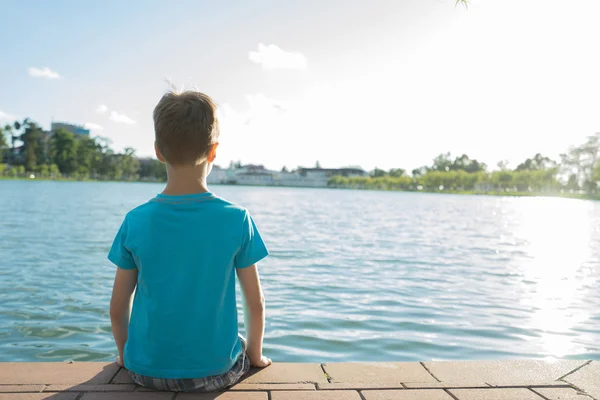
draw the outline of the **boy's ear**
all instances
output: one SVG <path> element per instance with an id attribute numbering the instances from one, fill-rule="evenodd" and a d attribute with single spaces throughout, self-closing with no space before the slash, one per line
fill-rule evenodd
<path id="1" fill-rule="evenodd" d="M 217 154 L 217 148 L 219 144 L 220 143 L 216 143 L 212 145 L 211 146 L 208 153 L 207 160 L 211 163 L 213 163 L 216 158 Z"/>
<path id="2" fill-rule="evenodd" d="M 160 162 L 165 163 L 165 161 L 164 157 L 161 153 L 157 146 L 156 142 L 154 143 L 155 153 L 157 158 Z"/>

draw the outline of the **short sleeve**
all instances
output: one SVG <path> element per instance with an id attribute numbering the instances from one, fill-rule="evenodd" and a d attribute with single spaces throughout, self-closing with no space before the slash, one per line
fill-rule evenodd
<path id="1" fill-rule="evenodd" d="M 133 269 L 137 267 L 130 251 L 126 248 L 125 244 L 127 236 L 127 219 L 122 224 L 114 240 L 111 248 L 108 254 L 108 259 L 114 264 L 118 267 L 124 269 Z"/>
<path id="2" fill-rule="evenodd" d="M 258 230 L 252 217 L 246 211 L 243 223 L 242 232 L 242 243 L 240 248 L 234 259 L 234 264 L 236 268 L 246 268 L 252 266 L 269 255 L 268 251 Z"/>

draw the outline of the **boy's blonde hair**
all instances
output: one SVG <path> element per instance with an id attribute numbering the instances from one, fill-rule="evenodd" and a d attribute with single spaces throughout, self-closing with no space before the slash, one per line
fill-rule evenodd
<path id="1" fill-rule="evenodd" d="M 205 160 L 212 144 L 216 144 L 220 133 L 216 105 L 208 95 L 195 91 L 186 91 L 179 93 L 172 90 L 163 96 L 156 106 L 153 113 L 156 146 L 169 165 L 194 165 Z"/>

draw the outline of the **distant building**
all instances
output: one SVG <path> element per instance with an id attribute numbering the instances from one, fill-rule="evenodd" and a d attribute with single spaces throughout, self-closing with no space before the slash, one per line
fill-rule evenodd
<path id="1" fill-rule="evenodd" d="M 68 123 L 60 122 L 52 122 L 51 125 L 51 131 L 55 132 L 59 129 L 65 129 L 65 130 L 74 134 L 90 136 L 90 130 L 82 126 Z"/>
<path id="2" fill-rule="evenodd" d="M 207 183 L 212 184 L 224 184 L 228 183 L 228 176 L 231 169 L 224 169 L 218 166 L 213 166 L 212 170 L 207 178 Z"/>
<path id="3" fill-rule="evenodd" d="M 302 176 L 313 177 L 325 177 L 329 178 L 333 176 L 355 177 L 360 176 L 366 176 L 367 172 L 359 168 L 340 168 L 336 169 L 314 168 L 300 168 L 296 171 Z"/>
<path id="4" fill-rule="evenodd" d="M 347 177 L 366 176 L 367 172 L 359 168 L 324 169 L 322 168 L 300 168 L 293 172 L 268 170 L 261 165 L 242 165 L 235 167 L 231 167 L 227 169 L 220 168 L 215 166 L 207 179 L 208 184 L 231 184 L 248 185 L 271 186 L 308 187 L 319 187 L 323 188 L 328 187 L 331 176 L 343 176 Z"/>
<path id="5" fill-rule="evenodd" d="M 330 178 L 334 176 L 354 177 L 361 176 L 366 176 L 367 172 L 359 168 L 349 168 L 329 169 L 317 167 L 318 168 L 300 168 L 296 171 L 291 173 L 297 177 L 290 180 L 294 183 L 290 186 L 322 187 L 328 187 Z M 290 178 L 289 174 L 286 178 Z"/>

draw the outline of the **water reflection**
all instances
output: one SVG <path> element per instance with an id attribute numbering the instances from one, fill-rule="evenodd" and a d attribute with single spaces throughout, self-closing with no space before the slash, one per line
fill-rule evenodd
<path id="1" fill-rule="evenodd" d="M 533 332 L 539 332 L 539 336 L 531 339 L 538 342 L 543 353 L 550 357 L 562 357 L 568 354 L 580 354 L 586 352 L 585 348 L 573 340 L 574 336 L 570 333 L 574 328 L 590 319 L 592 310 L 584 300 L 591 287 L 590 283 L 594 280 L 593 271 L 587 264 L 591 257 L 591 251 L 593 230 L 592 219 L 593 203 L 562 199 L 537 199 L 530 201 L 524 199 L 515 211 L 516 220 L 515 241 L 521 243 L 525 254 L 519 264 L 522 283 L 521 304 L 531 310 L 531 318 L 527 323 Z"/>

